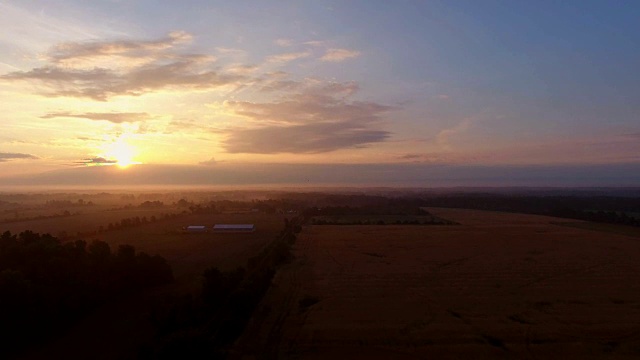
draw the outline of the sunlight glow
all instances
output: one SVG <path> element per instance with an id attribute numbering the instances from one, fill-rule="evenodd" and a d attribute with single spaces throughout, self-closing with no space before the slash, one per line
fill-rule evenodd
<path id="1" fill-rule="evenodd" d="M 117 160 L 116 161 L 115 165 L 122 169 L 126 168 L 133 164 L 137 164 L 139 163 L 134 161 L 135 153 L 135 149 L 127 142 L 125 138 L 120 138 L 109 146 L 105 154 L 105 158 Z"/>

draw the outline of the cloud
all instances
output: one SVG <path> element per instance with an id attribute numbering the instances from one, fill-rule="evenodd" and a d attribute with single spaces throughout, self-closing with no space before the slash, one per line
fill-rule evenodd
<path id="1" fill-rule="evenodd" d="M 266 61 L 270 63 L 284 63 L 289 62 L 303 58 L 309 57 L 312 53 L 310 51 L 307 51 L 303 52 L 297 52 L 280 54 L 267 57 Z"/>
<path id="2" fill-rule="evenodd" d="M 327 42 L 325 41 L 316 40 L 312 41 L 308 41 L 303 43 L 303 44 L 312 46 L 317 47 L 323 47 L 327 46 Z"/>
<path id="3" fill-rule="evenodd" d="M 253 65 L 238 64 L 234 64 L 226 68 L 226 71 L 229 73 L 243 75 L 249 75 L 255 72 L 258 68 L 257 66 Z"/>
<path id="4" fill-rule="evenodd" d="M 270 81 L 268 82 L 260 88 L 260 91 L 264 92 L 287 91 L 291 91 L 300 88 L 301 84 L 300 82 L 292 80 L 280 80 L 276 81 Z"/>
<path id="5" fill-rule="evenodd" d="M 218 163 L 213 156 L 211 159 L 204 161 L 198 163 L 201 165 L 208 166 L 212 166 L 217 164 Z"/>
<path id="6" fill-rule="evenodd" d="M 364 126 L 351 124 L 347 122 L 327 123 L 286 126 L 275 126 L 252 129 L 237 130 L 231 133 L 223 144 L 227 152 L 234 153 L 260 153 L 264 154 L 287 153 L 319 153 L 333 151 L 346 148 L 362 147 L 367 144 L 384 141 L 390 136 L 390 132 L 379 130 L 370 130 Z"/>
<path id="7" fill-rule="evenodd" d="M 146 112 L 140 113 L 82 113 L 60 112 L 56 112 L 54 113 L 49 113 L 40 117 L 44 119 L 63 118 L 76 118 L 100 121 L 108 121 L 114 123 L 130 123 L 148 120 L 152 117 Z"/>
<path id="8" fill-rule="evenodd" d="M 77 64 L 81 60 L 90 60 L 94 61 L 98 58 L 108 56 L 115 56 L 133 58 L 147 58 L 149 55 L 156 54 L 182 43 L 186 43 L 192 41 L 192 35 L 182 31 L 170 32 L 167 37 L 162 39 L 147 41 L 135 41 L 129 40 L 107 41 L 70 42 L 59 44 L 51 48 L 46 55 L 49 61 L 56 64 L 69 65 Z"/>
<path id="9" fill-rule="evenodd" d="M 190 35 L 182 32 L 168 34 L 167 38 L 154 41 L 123 41 L 76 43 L 67 43 L 54 47 L 47 56 L 48 64 L 26 71 L 16 71 L 0 76 L 0 80 L 7 82 L 25 82 L 39 86 L 40 95 L 52 97 L 61 96 L 87 98 L 100 101 L 105 101 L 114 96 L 138 96 L 148 93 L 166 89 L 194 90 L 210 90 L 230 85 L 236 85 L 243 75 L 236 73 L 220 73 L 211 69 L 210 64 L 215 60 L 211 56 L 200 54 L 182 54 L 175 51 L 176 45 L 190 40 Z M 107 57 L 103 63 L 96 63 L 95 59 Z M 121 58 L 127 58 L 129 62 L 121 62 Z M 86 60 L 91 67 L 83 66 Z"/>
<path id="10" fill-rule="evenodd" d="M 386 164 L 313 164 L 242 163 L 221 162 L 215 166 L 185 165 L 139 165 L 122 172 L 112 166 L 74 167 L 36 174 L 13 176 L 0 176 L 0 186 L 32 187 L 40 191 L 48 187 L 67 186 L 101 189 L 108 187 L 127 187 L 159 185 L 165 189 L 169 186 L 200 185 L 230 185 L 234 187 L 242 185 L 274 185 L 280 190 L 284 184 L 308 184 L 343 187 L 347 184 L 354 187 L 381 186 L 425 187 L 484 186 L 500 187 L 507 186 L 559 186 L 563 187 L 574 186 L 588 187 L 599 186 L 634 186 L 640 182 L 640 164 L 560 165 L 530 166 L 498 165 L 453 165 L 410 163 Z"/>
<path id="11" fill-rule="evenodd" d="M 180 133 L 192 133 L 201 135 L 210 134 L 218 134 L 225 133 L 226 130 L 219 127 L 209 125 L 198 122 L 191 120 L 172 120 L 166 127 L 164 132 L 165 134 Z"/>
<path id="12" fill-rule="evenodd" d="M 454 127 L 442 130 L 436 135 L 436 143 L 444 149 L 449 150 L 451 147 L 451 138 L 467 130 L 471 127 L 472 123 L 472 119 L 465 119 Z"/>
<path id="13" fill-rule="evenodd" d="M 30 154 L 18 153 L 4 153 L 0 152 L 0 162 L 6 162 L 12 160 L 28 159 L 31 160 L 39 159 L 38 157 Z"/>
<path id="14" fill-rule="evenodd" d="M 340 62 L 348 59 L 357 57 L 361 54 L 359 51 L 344 49 L 339 49 L 333 48 L 327 50 L 325 54 L 320 59 L 326 62 Z"/>
<path id="15" fill-rule="evenodd" d="M 241 49 L 224 47 L 216 47 L 215 50 L 220 54 L 232 56 L 242 56 L 246 55 L 246 51 Z"/>
<path id="16" fill-rule="evenodd" d="M 88 166 L 103 166 L 114 165 L 118 163 L 118 161 L 117 160 L 107 159 L 103 157 L 96 157 L 92 158 L 89 158 L 83 159 L 80 161 L 74 163 L 77 164 Z"/>
<path id="17" fill-rule="evenodd" d="M 410 153 L 399 156 L 398 159 L 419 163 L 434 164 L 458 164 L 474 162 L 488 159 L 486 155 L 479 155 L 475 154 L 473 155 L 451 152 L 436 152 L 432 153 Z"/>
<path id="18" fill-rule="evenodd" d="M 227 136 L 222 145 L 229 153 L 261 153 L 265 154 L 284 153 L 317 153 L 333 151 L 347 148 L 362 147 L 372 143 L 385 141 L 391 134 L 387 131 L 378 129 L 382 114 L 393 108 L 373 102 L 351 101 L 350 96 L 357 92 L 358 86 L 354 83 L 313 83 L 305 84 L 306 88 L 293 94 L 288 94 L 272 102 L 260 103 L 241 101 L 225 101 L 225 106 L 237 116 L 241 116 L 253 123 L 254 127 L 227 130 Z"/>
<path id="19" fill-rule="evenodd" d="M 293 43 L 294 42 L 290 39 L 287 39 L 281 38 L 274 41 L 275 44 L 281 47 L 288 47 L 292 45 Z"/>

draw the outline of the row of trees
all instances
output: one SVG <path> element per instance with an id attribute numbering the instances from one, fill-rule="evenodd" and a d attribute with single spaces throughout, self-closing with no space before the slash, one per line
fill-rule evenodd
<path id="1" fill-rule="evenodd" d="M 391 202 L 387 204 L 378 204 L 370 206 L 348 206 L 350 205 L 338 206 L 310 207 L 305 209 L 303 213 L 306 217 L 319 216 L 336 216 L 359 215 L 390 215 L 413 216 L 425 216 L 430 215 L 427 211 L 423 209 L 418 205 L 410 203 L 409 204 L 402 202 Z"/>
<path id="2" fill-rule="evenodd" d="M 3 223 L 19 222 L 37 220 L 57 218 L 67 217 L 74 216 L 79 214 L 78 212 L 72 213 L 67 210 L 65 210 L 59 213 L 48 215 L 40 215 L 29 217 L 21 217 L 18 211 L 14 212 L 14 218 L 7 218 L 2 221 Z"/>
<path id="3" fill-rule="evenodd" d="M 96 240 L 89 244 L 82 240 L 64 243 L 49 234 L 41 235 L 28 230 L 16 235 L 6 231 L 0 237 L 0 323 L 3 329 L 3 352 L 13 353 L 46 339 L 68 327 L 92 309 L 113 298 L 172 281 L 172 269 L 165 259 L 159 256 L 151 256 L 143 252 L 137 252 L 131 245 L 122 245 L 114 252 L 106 242 Z"/>
<path id="4" fill-rule="evenodd" d="M 82 199 L 78 199 L 77 201 L 65 200 L 47 200 L 44 205 L 45 208 L 63 208 L 68 207 L 89 206 L 94 206 L 94 202 L 90 201 L 87 202 Z"/>
<path id="5" fill-rule="evenodd" d="M 456 195 L 427 197 L 423 200 L 426 206 L 467 208 L 472 209 L 527 213 L 607 223 L 621 224 L 635 226 L 640 226 L 640 219 L 629 214 L 640 213 L 640 198 L 634 197 L 592 196 L 534 196 L 512 195 L 482 194 L 461 194 Z"/>

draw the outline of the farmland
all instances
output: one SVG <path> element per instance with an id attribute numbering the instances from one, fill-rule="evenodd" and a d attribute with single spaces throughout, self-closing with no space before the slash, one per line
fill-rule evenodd
<path id="1" fill-rule="evenodd" d="M 18 215 L 0 223 L 0 232 L 9 231 L 15 234 L 27 230 L 43 233 L 50 233 L 67 243 L 82 239 L 90 243 L 95 240 L 107 242 L 114 253 L 121 245 L 128 244 L 145 253 L 162 255 L 173 268 L 175 282 L 111 301 L 44 346 L 31 348 L 22 358 L 33 359 L 46 357 L 63 358 L 82 358 L 89 350 L 94 358 L 119 358 L 125 356 L 134 357 L 141 344 L 151 340 L 154 330 L 150 323 L 150 315 L 154 308 L 176 297 L 196 295 L 201 291 L 203 271 L 213 267 L 226 271 L 246 265 L 248 259 L 256 255 L 268 244 L 276 238 L 283 228 L 284 216 L 280 214 L 255 211 L 218 210 L 206 212 L 195 205 L 192 209 L 174 204 L 144 207 L 144 198 L 130 203 L 130 198 L 83 206 L 60 201 L 64 206 L 55 208 L 43 204 L 48 197 L 55 199 L 56 195 L 44 196 L 32 195 L 28 200 L 12 204 Z M 204 225 L 209 228 L 217 223 L 254 223 L 257 231 L 250 233 L 211 233 L 191 234 L 182 230 L 187 225 Z M 106 342 L 112 345 L 96 353 L 94 349 L 101 348 Z M 65 212 L 71 213 L 63 216 L 51 216 Z M 245 206 L 251 206 L 244 203 L 236 202 Z"/>
<path id="2" fill-rule="evenodd" d="M 116 253 L 121 245 L 130 244 L 138 251 L 163 256 L 173 269 L 175 281 L 106 302 L 48 344 L 30 349 L 22 359 L 53 357 L 80 358 L 90 352 L 93 358 L 134 358 L 141 354 L 163 354 L 164 349 L 171 349 L 172 339 L 187 334 L 233 358 L 291 358 L 318 359 L 330 357 L 405 358 L 532 358 L 558 356 L 581 358 L 637 358 L 640 352 L 640 287 L 635 280 L 640 272 L 640 246 L 638 228 L 610 222 L 587 222 L 577 218 L 431 207 L 429 195 L 385 196 L 354 194 L 294 193 L 281 195 L 265 193 L 182 193 L 156 194 L 0 194 L 0 231 L 51 233 L 67 245 L 100 240 Z M 191 225 L 211 226 L 222 223 L 252 223 L 257 231 L 249 233 L 188 233 L 184 227 Z M 224 324 L 232 324 L 234 336 L 215 346 L 214 329 L 226 329 Z M 207 346 L 194 348 L 186 342 L 179 351 L 207 351 Z M 539 197 L 540 209 L 557 201 Z M 221 279 L 236 279 L 233 291 Z M 172 318 L 174 310 L 182 311 L 180 321 Z M 247 305 L 233 315 L 235 303 Z M 158 324 L 172 332 L 160 334 Z M 282 234 L 287 228 L 295 242 Z M 108 342 L 110 348 L 94 352 Z M 202 283 L 212 285 L 206 293 Z M 241 338 L 231 347 L 239 333 Z"/>
<path id="3" fill-rule="evenodd" d="M 311 225 L 304 228 L 295 246 L 297 260 L 278 273 L 273 286 L 240 343 L 244 353 L 275 358 L 321 359 L 330 357 L 403 358 L 542 358 L 548 357 L 591 358 L 637 358 L 640 353 L 640 286 L 636 280 L 640 270 L 640 243 L 637 238 L 600 228 L 595 231 L 579 221 L 557 225 L 559 218 L 472 210 L 428 208 L 433 215 L 457 222 L 459 226 L 351 225 Z"/>

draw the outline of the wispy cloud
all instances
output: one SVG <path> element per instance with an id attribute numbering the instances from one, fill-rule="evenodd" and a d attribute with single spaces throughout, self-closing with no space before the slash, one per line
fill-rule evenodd
<path id="1" fill-rule="evenodd" d="M 249 128 L 232 129 L 227 131 L 227 136 L 222 145 L 229 153 L 319 153 L 348 148 L 361 147 L 388 139 L 392 135 L 388 131 L 379 129 L 382 114 L 392 109 L 388 106 L 372 102 L 353 101 L 349 98 L 357 89 L 357 83 L 313 83 L 300 91 L 288 94 L 273 102 L 259 103 L 231 101 L 224 103 L 230 111 L 253 122 L 256 126 Z"/>
<path id="2" fill-rule="evenodd" d="M 336 123 L 324 123 L 287 126 L 274 126 L 251 129 L 233 130 L 223 144 L 225 150 L 231 153 L 259 153 L 264 154 L 287 153 L 294 153 L 299 154 L 328 152 L 348 148 L 362 147 L 368 144 L 380 142 L 386 140 L 390 135 L 389 131 L 368 129 L 366 125 L 346 122 Z"/>
<path id="3" fill-rule="evenodd" d="M 103 57 L 116 57 L 142 59 L 148 59 L 153 60 L 154 57 L 164 57 L 171 54 L 162 51 L 170 49 L 179 44 L 191 42 L 192 35 L 183 31 L 171 32 L 166 38 L 156 40 L 144 41 L 123 40 L 109 41 L 70 42 L 59 44 L 50 49 L 46 56 L 51 63 L 72 66 L 76 65 L 83 61 L 89 61 L 94 64 L 97 59 Z"/>
<path id="4" fill-rule="evenodd" d="M 426 152 L 424 153 L 410 153 L 399 156 L 398 159 L 411 162 L 431 164 L 460 164 L 480 161 L 488 159 L 486 155 L 474 155 L 452 152 Z"/>
<path id="5" fill-rule="evenodd" d="M 329 44 L 325 41 L 318 40 L 314 40 L 312 41 L 307 41 L 302 44 L 313 46 L 316 47 L 324 47 L 328 45 Z"/>
<path id="6" fill-rule="evenodd" d="M 226 72 L 239 75 L 247 76 L 257 71 L 258 70 L 258 66 L 253 65 L 239 64 L 233 64 L 225 69 Z"/>
<path id="7" fill-rule="evenodd" d="M 466 119 L 461 122 L 453 127 L 442 130 L 436 135 L 436 143 L 440 146 L 445 150 L 451 150 L 451 140 L 453 137 L 462 133 L 470 128 L 472 124 L 472 119 Z"/>
<path id="8" fill-rule="evenodd" d="M 359 51 L 344 49 L 331 48 L 327 50 L 325 54 L 320 58 L 322 61 L 329 62 L 341 62 L 345 60 L 357 57 L 361 55 Z"/>
<path id="9" fill-rule="evenodd" d="M 148 113 L 144 112 L 140 113 L 84 113 L 60 112 L 53 112 L 40 117 L 44 119 L 63 118 L 76 118 L 100 121 L 108 121 L 114 123 L 129 123 L 143 121 L 150 119 L 151 117 Z"/>
<path id="10" fill-rule="evenodd" d="M 311 55 L 311 51 L 306 51 L 302 52 L 296 52 L 280 54 L 267 57 L 266 61 L 270 63 L 284 63 L 308 57 Z"/>
<path id="11" fill-rule="evenodd" d="M 290 39 L 281 38 L 274 41 L 275 44 L 281 47 L 288 47 L 292 45 L 293 43 L 294 42 Z"/>
<path id="12" fill-rule="evenodd" d="M 107 159 L 103 157 L 96 157 L 92 158 L 86 158 L 74 163 L 75 164 L 87 166 L 105 166 L 114 165 L 118 163 L 118 161 L 113 159 Z"/>
<path id="13" fill-rule="evenodd" d="M 0 162 L 5 162 L 13 160 L 22 160 L 26 159 L 29 160 L 39 159 L 39 157 L 30 154 L 20 153 L 4 153 L 0 152 Z"/>
<path id="14" fill-rule="evenodd" d="M 81 43 L 67 43 L 56 46 L 49 52 L 46 65 L 26 71 L 16 71 L 0 76 L 0 80 L 7 82 L 25 82 L 39 86 L 40 93 L 46 96 L 55 97 L 60 96 L 89 98 L 100 101 L 107 101 L 110 97 L 123 95 L 136 96 L 164 89 L 199 90 L 209 90 L 235 84 L 243 77 L 239 74 L 219 73 L 210 67 L 215 58 L 202 54 L 183 54 L 176 51 L 176 45 L 190 40 L 191 36 L 183 32 L 172 33 L 166 38 L 153 41 L 112 41 Z M 102 67 L 95 67 L 95 59 L 105 57 L 109 59 Z M 120 61 L 115 61 L 122 57 L 132 60 L 125 65 Z M 83 66 L 86 60 L 94 67 Z"/>
<path id="15" fill-rule="evenodd" d="M 211 159 L 204 161 L 198 163 L 201 165 L 208 166 L 212 166 L 218 164 L 218 163 L 213 156 Z"/>
<path id="16" fill-rule="evenodd" d="M 236 48 L 222 47 L 216 47 L 215 49 L 217 53 L 224 55 L 233 56 L 242 56 L 246 55 L 247 52 L 244 50 Z"/>

